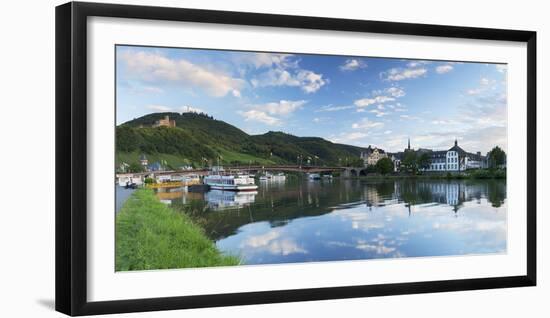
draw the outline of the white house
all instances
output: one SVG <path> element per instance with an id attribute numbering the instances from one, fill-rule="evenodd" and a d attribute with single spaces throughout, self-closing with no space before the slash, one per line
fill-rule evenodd
<path id="1" fill-rule="evenodd" d="M 425 149 L 421 148 L 416 151 L 417 155 L 428 154 L 430 160 L 427 168 L 420 170 L 424 171 L 445 172 L 457 172 L 472 169 L 487 168 L 487 160 L 486 156 L 482 156 L 480 152 L 472 153 L 467 152 L 459 146 L 456 139 L 452 148 L 445 150 L 436 151 L 429 149 Z M 414 151 L 410 147 L 410 140 L 409 143 L 408 148 L 401 152 L 390 154 L 390 157 L 394 163 L 394 168 L 398 170 L 402 160 L 407 152 Z"/>

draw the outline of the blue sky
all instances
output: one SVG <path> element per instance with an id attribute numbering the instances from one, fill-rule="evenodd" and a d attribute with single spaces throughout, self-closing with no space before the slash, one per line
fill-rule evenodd
<path id="1" fill-rule="evenodd" d="M 233 51 L 117 46 L 117 125 L 152 112 L 177 111 L 202 111 L 239 128 L 250 134 L 260 134 L 270 131 L 281 131 L 299 136 L 318 136 L 334 142 L 363 146 L 374 145 L 389 151 L 403 150 L 409 137 L 414 148 L 446 149 L 451 147 L 456 137 L 464 150 L 488 152 L 495 144 L 507 150 L 506 128 L 507 124 L 506 65 L 386 58 L 244 52 Z"/>

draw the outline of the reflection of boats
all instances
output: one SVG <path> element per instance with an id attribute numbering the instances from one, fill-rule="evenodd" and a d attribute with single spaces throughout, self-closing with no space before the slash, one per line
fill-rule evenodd
<path id="1" fill-rule="evenodd" d="M 285 177 L 284 173 L 277 173 L 279 174 L 272 175 L 272 180 L 275 181 L 285 181 L 286 179 L 286 175 Z"/>
<path id="2" fill-rule="evenodd" d="M 222 209 L 234 207 L 239 207 L 244 206 L 248 204 L 253 203 L 258 192 L 256 191 L 237 192 L 233 191 L 212 190 L 207 192 L 206 192 L 204 197 L 210 207 L 216 209 Z"/>
<path id="3" fill-rule="evenodd" d="M 204 177 L 204 184 L 208 185 L 212 189 L 220 190 L 237 191 L 254 191 L 259 187 L 254 183 L 254 179 L 247 175 L 223 175 L 219 173 L 215 173 Z"/>
<path id="4" fill-rule="evenodd" d="M 326 174 L 321 177 L 324 179 L 332 179 L 333 177 L 333 176 L 329 174 Z"/>
<path id="5" fill-rule="evenodd" d="M 309 173 L 308 176 L 309 179 L 312 180 L 317 180 L 321 179 L 321 176 L 317 173 Z"/>
<path id="6" fill-rule="evenodd" d="M 266 171 L 265 175 L 260 176 L 259 179 L 261 181 L 277 181 L 277 182 L 286 180 L 286 176 L 283 174 L 285 173 L 271 174 L 267 172 Z"/>

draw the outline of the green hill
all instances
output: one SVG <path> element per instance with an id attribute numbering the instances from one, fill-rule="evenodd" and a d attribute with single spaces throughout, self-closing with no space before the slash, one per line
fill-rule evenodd
<path id="1" fill-rule="evenodd" d="M 165 160 L 171 168 L 176 168 L 182 165 L 192 164 L 196 166 L 203 166 L 206 161 L 216 164 L 219 157 L 222 164 L 296 164 L 300 155 L 303 163 L 309 158 L 318 165 L 337 165 L 345 160 L 357 159 L 363 148 L 348 145 L 336 144 L 318 137 L 299 137 L 280 132 L 270 132 L 260 135 L 249 135 L 237 128 L 223 121 L 215 119 L 205 114 L 189 113 L 152 113 L 124 123 L 116 128 L 116 161 L 117 167 L 121 162 L 132 163 L 137 163 L 140 154 L 146 154 L 150 162 Z M 175 128 L 162 127 L 152 128 L 153 123 L 167 115 L 177 123 Z"/>

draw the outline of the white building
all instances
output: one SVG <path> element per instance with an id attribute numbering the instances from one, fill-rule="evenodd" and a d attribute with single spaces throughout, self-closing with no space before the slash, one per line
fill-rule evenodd
<path id="1" fill-rule="evenodd" d="M 418 157 L 426 153 L 429 157 L 430 161 L 427 168 L 419 170 L 425 171 L 444 172 L 457 172 L 472 169 L 487 168 L 487 160 L 486 156 L 482 156 L 480 152 L 475 153 L 470 153 L 458 146 L 457 140 L 455 140 L 454 146 L 447 150 L 434 151 L 434 150 L 421 148 L 415 151 Z M 398 169 L 406 153 L 414 150 L 410 149 L 410 142 L 409 140 L 408 148 L 401 152 L 390 154 L 390 157 L 394 163 L 395 169 Z"/>
<path id="2" fill-rule="evenodd" d="M 361 152 L 360 157 L 363 161 L 365 167 L 371 165 L 376 165 L 376 164 L 380 159 L 388 157 L 387 153 L 383 150 L 378 148 L 377 147 L 373 148 L 369 145 L 365 152 Z"/>
<path id="3" fill-rule="evenodd" d="M 471 169 L 486 168 L 486 157 L 479 152 L 475 154 L 467 152 L 458 146 L 457 140 L 455 140 L 453 147 L 446 151 L 436 151 L 426 150 L 430 157 L 430 163 L 428 167 L 425 171 L 443 171 L 456 172 Z"/>

